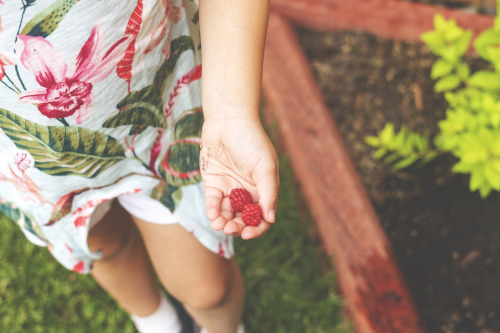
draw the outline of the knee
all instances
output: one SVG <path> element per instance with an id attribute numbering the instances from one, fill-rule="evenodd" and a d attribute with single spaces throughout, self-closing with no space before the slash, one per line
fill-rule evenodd
<path id="1" fill-rule="evenodd" d="M 216 278 L 211 278 L 201 284 L 197 287 L 192 289 L 192 292 L 186 293 L 181 301 L 184 305 L 194 310 L 211 310 L 223 306 L 226 302 L 230 293 L 232 284 L 231 275 L 228 271 Z"/>
<path id="2" fill-rule="evenodd" d="M 217 308 L 223 306 L 228 296 L 230 288 L 230 285 L 221 283 L 210 283 L 212 284 L 203 287 L 198 294 L 199 295 L 194 295 L 185 301 L 184 304 L 193 309 L 200 310 L 209 310 Z"/>
<path id="3" fill-rule="evenodd" d="M 119 210 L 119 207 L 113 206 L 106 216 L 95 226 L 89 231 L 87 242 L 90 249 L 94 251 L 102 251 L 104 257 L 111 256 L 125 247 L 131 240 L 133 232 L 133 224 L 129 221 L 129 217 Z"/>

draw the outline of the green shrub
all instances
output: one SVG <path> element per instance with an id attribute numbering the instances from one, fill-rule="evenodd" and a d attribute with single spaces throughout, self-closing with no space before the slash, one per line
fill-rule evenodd
<path id="1" fill-rule="evenodd" d="M 437 80 L 433 90 L 443 93 L 449 105 L 444 119 L 438 121 L 439 133 L 431 138 L 428 133 L 419 134 L 404 126 L 397 132 L 389 122 L 377 136 L 366 137 L 366 143 L 377 149 L 374 157 L 392 166 L 393 170 L 398 170 L 417 164 L 423 165 L 441 154 L 451 154 L 459 160 L 453 167 L 453 172 L 470 174 L 470 191 L 478 191 L 482 197 L 486 197 L 492 190 L 500 191 L 500 18 L 495 18 L 493 27 L 483 32 L 474 40 L 473 45 L 478 55 L 490 65 L 488 70 L 478 70 L 472 74 L 468 64 L 462 58 L 471 45 L 472 31 L 466 31 L 460 28 L 453 19 L 447 20 L 440 15 L 436 15 L 434 21 L 434 30 L 423 34 L 422 39 L 432 52 L 439 57 L 431 69 L 431 78 Z M 497 13 L 500 8 L 500 0 L 497 0 Z"/>

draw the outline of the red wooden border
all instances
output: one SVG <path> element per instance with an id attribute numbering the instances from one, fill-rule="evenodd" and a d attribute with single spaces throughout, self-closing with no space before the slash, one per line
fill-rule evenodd
<path id="1" fill-rule="evenodd" d="M 280 131 L 295 171 L 315 220 L 326 252 L 334 257 L 341 289 L 347 302 L 358 332 L 363 333 L 426 333 L 405 284 L 397 268 L 388 242 L 375 214 L 327 108 L 304 55 L 293 31 L 289 24 L 278 15 L 271 14 L 266 45 L 263 84 L 267 108 L 277 117 Z"/>
<path id="2" fill-rule="evenodd" d="M 420 34 L 433 29 L 433 18 L 436 13 L 440 13 L 447 17 L 453 17 L 461 27 L 473 30 L 475 35 L 493 25 L 493 18 L 490 16 L 467 13 L 459 10 L 453 10 L 435 6 L 398 0 L 276 0 L 272 0 L 271 7 L 274 12 L 279 13 L 295 24 L 301 25 L 320 30 L 342 30 L 349 29 L 366 31 L 382 37 L 412 42 L 420 41 Z"/>

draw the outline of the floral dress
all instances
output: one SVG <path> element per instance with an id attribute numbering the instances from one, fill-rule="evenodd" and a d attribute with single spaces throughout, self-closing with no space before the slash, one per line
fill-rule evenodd
<path id="1" fill-rule="evenodd" d="M 19 225 L 28 238 L 39 244 L 44 243 L 56 259 L 68 268 L 81 273 L 90 271 L 92 261 L 100 257 L 100 253 L 89 250 L 87 243 L 90 217 L 97 205 L 124 194 L 141 193 L 159 201 L 177 217 L 182 225 L 211 250 L 229 258 L 232 254 L 231 240 L 221 232 L 213 232 L 204 213 L 203 191 L 199 167 L 199 148 L 203 115 L 201 107 L 201 60 L 197 0 L 0 0 L 0 210 Z"/>

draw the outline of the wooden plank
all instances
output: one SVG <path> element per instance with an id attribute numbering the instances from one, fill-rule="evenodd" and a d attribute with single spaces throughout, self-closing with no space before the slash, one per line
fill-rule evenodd
<path id="1" fill-rule="evenodd" d="M 392 251 L 341 138 L 332 119 L 291 26 L 279 15 L 271 13 L 264 62 L 263 84 L 266 107 L 276 117 L 282 139 L 290 156 L 292 165 L 318 228 L 324 248 L 329 255 L 333 255 L 341 290 L 344 296 L 358 332 L 363 333 L 422 333 L 426 331 L 414 306 L 411 296 L 395 263 Z"/>
<path id="2" fill-rule="evenodd" d="M 461 27 L 471 29 L 476 35 L 493 25 L 493 17 L 489 16 L 469 13 L 459 10 L 454 10 L 426 4 L 395 0 L 271 0 L 272 10 L 279 13 L 296 24 L 320 30 L 362 30 L 381 37 L 411 42 L 419 42 L 421 34 L 433 29 L 433 18 L 436 13 L 440 13 L 448 18 L 453 16 Z"/>
<path id="3" fill-rule="evenodd" d="M 496 0 L 447 0 L 446 3 L 449 4 L 462 5 L 469 6 L 477 8 L 486 7 L 492 8 L 496 8 Z M 403 0 L 397 0 L 400 1 L 405 1 Z"/>

